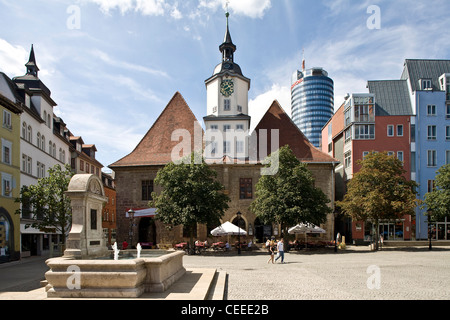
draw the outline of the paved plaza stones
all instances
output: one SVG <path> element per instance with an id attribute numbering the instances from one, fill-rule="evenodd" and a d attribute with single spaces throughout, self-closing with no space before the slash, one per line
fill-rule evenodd
<path id="1" fill-rule="evenodd" d="M 434 247 L 430 252 L 427 246 L 408 248 L 387 248 L 377 252 L 370 252 L 367 247 L 349 246 L 347 250 L 334 252 L 333 248 L 285 253 L 285 263 L 267 264 L 268 256 L 264 251 L 254 252 L 244 252 L 240 255 L 234 253 L 209 253 L 205 255 L 183 256 L 184 266 L 189 270 L 217 270 L 222 275 L 226 272 L 225 299 L 232 301 L 302 300 L 445 300 L 450 300 L 450 247 Z M 0 271 L 5 275 L 9 272 L 8 279 L 0 276 L 0 282 L 5 281 L 10 284 L 2 287 L 9 288 L 15 283 L 25 288 L 35 278 L 36 285 L 43 277 L 43 268 L 45 259 L 32 259 L 38 262 L 34 267 L 24 259 L 23 262 L 12 263 L 11 268 L 6 264 L 1 265 Z M 5 292 L 11 290 L 0 290 L 0 300 L 31 299 L 46 299 L 44 288 L 28 288 L 29 292 L 23 292 L 16 286 L 12 292 Z M 191 294 L 173 297 L 177 300 L 194 299 Z M 21 285 L 20 277 L 23 272 L 27 273 Z"/>
<path id="2" fill-rule="evenodd" d="M 430 251 L 425 247 L 417 248 L 388 249 L 383 251 L 371 252 L 365 247 L 352 247 L 347 250 L 334 253 L 333 249 L 304 251 L 285 254 L 285 263 L 267 264 L 268 256 L 264 254 L 245 253 L 241 255 L 203 256 L 185 256 L 184 265 L 188 268 L 201 267 L 214 268 L 228 273 L 227 299 L 232 300 L 337 300 L 450 300 L 450 247 L 437 247 Z M 373 278 L 378 274 L 372 270 L 379 270 L 379 290 L 374 285 Z"/>

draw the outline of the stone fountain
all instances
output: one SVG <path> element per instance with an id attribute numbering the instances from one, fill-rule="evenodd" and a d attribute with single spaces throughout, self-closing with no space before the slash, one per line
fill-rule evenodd
<path id="1" fill-rule="evenodd" d="M 183 266 L 183 252 L 169 252 L 158 257 L 141 257 L 141 247 L 137 250 L 138 257 L 134 259 L 120 260 L 117 244 L 113 251 L 115 260 L 109 259 L 111 253 L 107 248 L 101 225 L 101 217 L 102 207 L 106 199 L 101 181 L 97 176 L 90 174 L 77 174 L 71 180 L 68 187 L 67 196 L 71 199 L 72 211 L 72 227 L 67 240 L 66 249 L 62 257 L 49 259 L 46 263 L 50 269 L 45 275 L 48 283 L 46 290 L 48 297 L 76 298 L 135 298 L 140 296 L 145 292 L 164 292 L 175 282 L 185 274 L 186 270 Z"/>

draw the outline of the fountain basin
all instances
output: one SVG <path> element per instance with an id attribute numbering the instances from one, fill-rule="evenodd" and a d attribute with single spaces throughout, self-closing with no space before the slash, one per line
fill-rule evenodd
<path id="1" fill-rule="evenodd" d="M 85 260 L 64 257 L 48 259 L 46 263 L 50 269 L 45 275 L 48 282 L 46 289 L 48 297 L 75 298 L 137 298 L 145 292 L 164 292 L 174 283 L 185 274 L 186 270 L 183 266 L 183 260 L 184 252 L 174 252 L 157 257 L 146 257 L 142 254 L 140 259 L 110 260 L 97 259 Z"/>

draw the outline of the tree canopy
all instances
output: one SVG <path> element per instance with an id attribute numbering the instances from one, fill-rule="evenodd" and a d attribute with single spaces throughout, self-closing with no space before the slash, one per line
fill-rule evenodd
<path id="1" fill-rule="evenodd" d="M 386 152 L 382 153 L 372 152 L 357 163 L 362 167 L 359 171 L 353 174 L 353 178 L 348 182 L 348 190 L 342 201 L 335 204 L 342 209 L 344 214 L 348 215 L 354 220 L 364 221 L 371 220 L 376 223 L 378 232 L 378 224 L 380 219 L 399 219 L 408 214 L 413 214 L 417 204 L 415 187 L 416 189 L 417 185 L 414 181 L 408 181 L 404 175 L 406 171 L 404 170 L 402 161 L 393 156 L 389 156 Z"/>
<path id="2" fill-rule="evenodd" d="M 154 205 L 157 210 L 156 218 L 170 227 L 182 225 L 190 230 L 191 246 L 193 241 L 193 229 L 197 224 L 216 225 L 220 224 L 220 219 L 228 208 L 229 197 L 224 192 L 224 187 L 220 182 L 216 180 L 217 173 L 207 165 L 203 158 L 200 164 L 194 153 L 192 153 L 188 162 L 185 158 L 180 164 L 170 163 L 158 172 L 155 183 L 161 186 L 162 190 L 160 194 L 153 193 L 153 200 L 151 204 Z"/>
<path id="3" fill-rule="evenodd" d="M 16 213 L 29 214 L 35 222 L 30 224 L 33 228 L 42 229 L 54 229 L 62 234 L 62 242 L 65 243 L 65 238 L 70 230 L 72 216 L 70 199 L 65 195 L 70 181 L 73 175 L 70 166 L 66 164 L 63 171 L 60 164 L 48 169 L 48 176 L 39 179 L 37 185 L 22 186 L 19 197 L 15 200 L 23 205 Z"/>
<path id="4" fill-rule="evenodd" d="M 315 187 L 315 182 L 312 174 L 305 163 L 300 162 L 295 156 L 289 146 L 284 146 L 268 157 L 266 167 L 271 168 L 277 168 L 272 175 L 265 175 L 260 178 L 256 186 L 256 198 L 251 205 L 251 210 L 265 223 L 274 223 L 281 224 L 288 227 L 293 226 L 299 223 L 313 223 L 318 225 L 326 221 L 327 215 L 332 209 L 328 206 L 329 200 L 320 188 Z"/>
<path id="5" fill-rule="evenodd" d="M 426 208 L 431 221 L 437 221 L 444 220 L 445 217 L 450 217 L 450 164 L 447 164 L 439 169 L 435 181 L 435 188 L 433 191 L 426 194 L 422 208 Z"/>

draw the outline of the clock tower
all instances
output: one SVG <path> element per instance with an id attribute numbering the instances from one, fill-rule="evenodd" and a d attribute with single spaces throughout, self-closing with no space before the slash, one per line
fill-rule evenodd
<path id="1" fill-rule="evenodd" d="M 225 154 L 231 158 L 247 158 L 247 153 L 248 133 L 250 129 L 250 122 L 251 118 L 248 114 L 248 92 L 250 88 L 250 80 L 243 75 L 240 67 L 234 60 L 234 55 L 236 48 L 232 41 L 229 29 L 229 11 L 226 14 L 226 31 L 223 43 L 218 47 L 222 55 L 222 61 L 215 68 L 212 76 L 205 81 L 207 92 L 207 115 L 204 119 L 207 136 L 206 157 L 217 158 L 222 158 Z"/>

